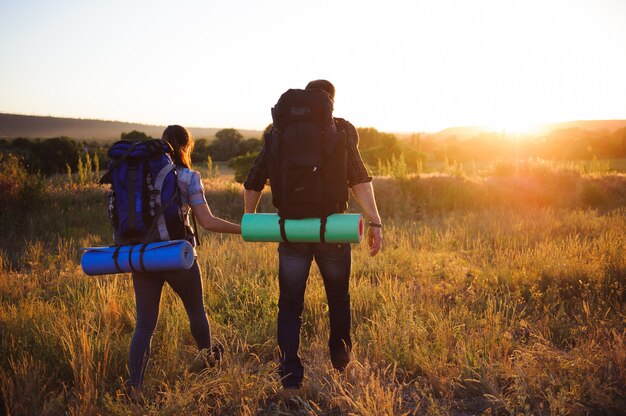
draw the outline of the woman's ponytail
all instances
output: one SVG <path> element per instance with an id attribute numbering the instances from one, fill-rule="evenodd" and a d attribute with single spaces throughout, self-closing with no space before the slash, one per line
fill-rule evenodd
<path id="1" fill-rule="evenodd" d="M 175 164 L 191 169 L 191 156 L 194 146 L 194 139 L 190 132 L 185 128 L 179 125 L 168 125 L 162 134 L 162 139 L 170 144 L 174 151 L 172 158 Z"/>

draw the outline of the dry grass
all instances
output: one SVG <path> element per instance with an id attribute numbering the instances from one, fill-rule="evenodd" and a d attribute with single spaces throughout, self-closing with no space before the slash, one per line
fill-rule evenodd
<path id="1" fill-rule="evenodd" d="M 624 177 L 554 173 L 541 181 L 528 177 L 545 198 L 515 192 L 520 176 L 477 178 L 443 176 L 400 179 L 377 179 L 376 188 L 386 221 L 385 248 L 380 257 L 368 258 L 366 247 L 354 247 L 352 280 L 354 360 L 343 375 L 333 372 L 327 353 L 328 322 L 324 291 L 317 269 L 313 269 L 307 291 L 301 351 L 306 367 L 306 393 L 304 399 L 287 405 L 276 397 L 279 387 L 275 322 L 278 296 L 276 244 L 244 244 L 236 237 L 204 233 L 199 259 L 205 286 L 205 303 L 214 338 L 228 347 L 223 365 L 197 375 L 187 371 L 195 353 L 184 308 L 170 289 L 164 291 L 143 403 L 132 402 L 121 388 L 127 376 L 127 355 L 134 324 L 134 298 L 128 275 L 88 278 L 80 272 L 78 247 L 108 243 L 104 192 L 94 187 L 79 192 L 57 189 L 47 197 L 46 206 L 21 224 L 21 241 L 5 246 L 0 256 L 0 390 L 6 414 L 272 414 L 365 414 L 622 414 L 626 409 L 626 212 L 620 196 L 624 194 Z M 239 187 L 220 179 L 206 182 L 208 200 L 217 214 L 237 219 L 241 207 Z M 605 197 L 585 202 L 583 194 L 551 195 L 556 190 L 582 189 L 589 184 L 598 184 Z M 571 183 L 559 175 L 571 175 Z"/>

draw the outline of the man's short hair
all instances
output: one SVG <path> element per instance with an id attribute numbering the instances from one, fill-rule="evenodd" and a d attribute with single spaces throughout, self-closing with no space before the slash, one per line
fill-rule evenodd
<path id="1" fill-rule="evenodd" d="M 330 82 L 326 80 L 320 79 L 316 80 L 314 80 L 308 83 L 306 87 L 306 89 L 320 89 L 328 93 L 333 100 L 334 100 L 335 93 L 335 89 L 334 85 Z"/>

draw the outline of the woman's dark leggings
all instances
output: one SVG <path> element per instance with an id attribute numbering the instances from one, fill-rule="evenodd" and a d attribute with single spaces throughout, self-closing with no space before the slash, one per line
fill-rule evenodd
<path id="1" fill-rule="evenodd" d="M 152 336 L 158 320 L 161 291 L 166 281 L 182 300 L 189 318 L 191 331 L 199 349 L 210 349 L 210 330 L 203 303 L 201 275 L 197 262 L 188 270 L 169 272 L 133 273 L 133 281 L 136 303 L 136 325 L 130 348 L 130 386 L 139 387 L 143 382 L 144 375 L 150 354 L 150 345 Z"/>

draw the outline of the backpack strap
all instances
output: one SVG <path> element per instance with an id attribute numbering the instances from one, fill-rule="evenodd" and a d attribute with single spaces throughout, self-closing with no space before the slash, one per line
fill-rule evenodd
<path id="1" fill-rule="evenodd" d="M 156 204 L 160 208 L 157 213 L 156 223 L 157 223 L 159 233 L 161 240 L 165 241 L 170 240 L 169 232 L 168 231 L 166 222 L 163 213 L 173 202 L 173 200 L 168 201 L 165 207 L 162 206 L 162 202 L 160 196 L 156 198 Z M 168 164 L 161 169 L 157 175 L 154 186 L 156 190 L 161 191 L 165 178 L 175 167 L 173 164 Z"/>
<path id="2" fill-rule="evenodd" d="M 289 241 L 287 238 L 285 230 L 285 219 L 281 217 L 280 216 L 279 221 L 280 231 L 281 237 L 283 241 L 288 243 Z"/>
<path id="3" fill-rule="evenodd" d="M 154 221 L 153 221 L 151 226 L 145 236 L 141 242 L 142 244 L 146 244 L 150 242 L 152 236 L 156 229 L 160 231 L 160 222 L 165 223 L 164 216 L 164 211 L 168 209 L 172 205 L 174 201 L 174 196 L 163 206 L 157 204 L 155 217 L 159 219 Z M 166 241 L 170 240 L 168 232 L 166 240 L 162 238 L 162 241 Z"/>
<path id="4" fill-rule="evenodd" d="M 194 234 L 198 248 L 200 245 L 200 239 L 197 225 L 195 216 L 192 211 L 190 214 L 191 215 L 194 229 Z"/>
<path id="5" fill-rule="evenodd" d="M 129 183 L 128 186 L 128 229 L 136 229 L 136 203 L 137 181 L 137 166 L 134 164 L 128 164 L 128 171 L 127 175 Z"/>

